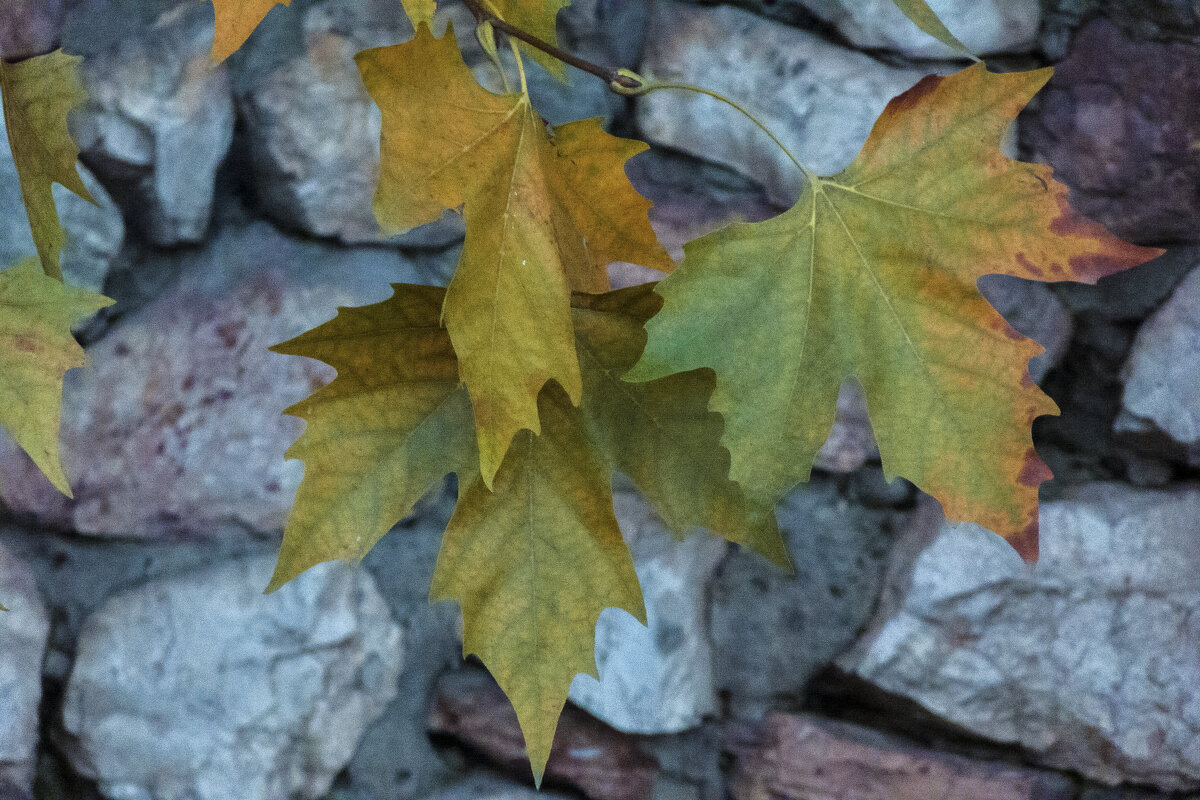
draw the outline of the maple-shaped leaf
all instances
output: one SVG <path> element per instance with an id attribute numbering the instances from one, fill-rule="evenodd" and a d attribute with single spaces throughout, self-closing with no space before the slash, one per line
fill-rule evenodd
<path id="1" fill-rule="evenodd" d="M 974 57 L 966 46 L 954 36 L 928 4 L 923 0 L 893 0 L 896 6 L 919 28 L 924 32 L 945 44 L 953 50 L 964 56 Z"/>
<path id="2" fill-rule="evenodd" d="M 15 63 L 0 61 L 0 86 L 6 130 L 34 240 L 44 271 L 54 277 L 61 277 L 60 256 L 65 240 L 53 197 L 52 184 L 58 182 L 86 200 L 94 202 L 76 168 L 79 149 L 68 133 L 67 113 L 86 97 L 78 73 L 79 57 L 69 56 L 59 50 Z"/>
<path id="3" fill-rule="evenodd" d="M 571 123 L 550 133 L 525 94 L 494 95 L 477 84 L 458 51 L 452 30 L 439 40 L 422 24 L 413 40 L 404 44 L 364 51 L 356 56 L 365 84 L 382 111 L 381 177 L 375 200 L 375 213 L 383 229 L 397 233 L 436 219 L 447 209 L 463 208 L 467 231 L 462 256 L 446 297 L 445 319 L 474 409 L 483 479 L 489 486 L 513 437 L 521 428 L 539 432 L 536 397 L 548 380 L 555 379 L 578 404 L 582 388 L 569 314 L 571 290 L 602 291 L 608 287 L 606 265 L 617 259 L 666 270 L 673 266 L 648 224 L 649 203 L 634 190 L 624 172 L 624 161 L 647 146 L 606 135 L 597 119 Z"/>
<path id="4" fill-rule="evenodd" d="M 469 398 L 459 382 L 457 361 L 440 320 L 444 289 L 404 285 L 389 301 L 359 308 L 341 308 L 336 318 L 271 350 L 318 359 L 336 368 L 337 379 L 285 412 L 308 421 L 305 433 L 285 455 L 305 461 L 305 475 L 288 519 L 276 569 L 267 591 L 272 591 L 314 565 L 332 559 L 360 560 L 389 529 L 410 513 L 415 503 L 448 473 L 458 473 L 465 482 L 478 472 L 473 419 Z"/>
<path id="5" fill-rule="evenodd" d="M 289 5 L 292 0 L 213 0 L 215 19 L 215 32 L 211 58 L 214 63 L 219 63 L 236 52 L 276 4 Z"/>
<path id="6" fill-rule="evenodd" d="M 628 379 L 643 380 L 708 366 L 718 374 L 712 406 L 726 417 L 725 444 L 731 453 L 731 474 L 760 505 L 772 503 L 809 475 L 814 456 L 830 432 L 840 385 L 850 377 L 862 385 L 886 477 L 901 475 L 942 502 L 948 518 L 975 522 L 1004 536 L 1027 558 L 1037 557 L 1037 486 L 1051 475 L 1032 447 L 1031 420 L 1058 410 L 1029 377 L 1027 362 L 1043 348 L 1015 332 L 976 290 L 979 277 L 996 272 L 1035 280 L 1087 282 L 1148 260 L 1161 252 L 1124 243 L 1073 211 L 1049 167 L 1008 160 L 998 147 L 1007 126 L 1050 76 L 1051 70 L 996 75 L 977 65 L 949 77 L 928 77 L 888 104 L 855 162 L 838 175 L 809 183 L 792 209 L 766 222 L 731 225 L 687 245 L 682 267 L 659 285 L 665 307 L 648 325 L 649 343 Z"/>
<path id="7" fill-rule="evenodd" d="M 86 364 L 86 355 L 71 333 L 72 326 L 113 302 L 109 298 L 67 285 L 44 274 L 35 259 L 28 259 L 0 273 L 0 423 L 59 491 L 70 497 L 72 492 L 61 464 L 58 444 L 63 376 L 67 370 Z"/>
<path id="8" fill-rule="evenodd" d="M 556 23 L 557 15 L 560 10 L 570 4 L 571 0 L 483 0 L 483 4 L 490 9 L 506 22 L 551 44 L 558 46 Z M 550 73 L 561 80 L 565 78 L 565 71 L 563 63 L 546 53 L 521 42 L 517 42 L 519 47 Z"/>
<path id="9" fill-rule="evenodd" d="M 771 509 L 754 509 L 727 475 L 728 455 L 720 445 L 723 420 L 707 408 L 714 380 L 710 371 L 681 374 L 642 384 L 627 384 L 618 377 L 636 361 L 645 341 L 644 323 L 662 303 L 649 284 L 600 295 L 576 295 L 573 317 L 585 391 L 578 409 L 555 383 L 540 392 L 541 435 L 518 433 L 489 492 L 476 465 L 471 407 L 457 380 L 457 366 L 447 331 L 438 324 L 444 289 L 397 284 L 392 299 L 371 306 L 341 309 L 337 318 L 273 350 L 318 358 L 339 370 L 334 381 L 288 411 L 307 420 L 307 429 L 287 455 L 305 459 L 305 473 L 287 526 L 271 590 L 325 559 L 360 559 L 442 474 L 455 471 L 460 476 L 460 498 L 440 555 L 432 596 L 460 600 L 466 621 L 464 649 L 479 654 L 509 694 L 520 718 L 534 770 L 540 776 L 571 680 L 577 672 L 596 673 L 592 649 L 596 616 L 604 606 L 618 606 L 640 615 L 641 597 L 613 515 L 609 474 L 616 469 L 629 475 L 677 535 L 702 527 L 753 548 L 784 566 L 788 557 Z"/>

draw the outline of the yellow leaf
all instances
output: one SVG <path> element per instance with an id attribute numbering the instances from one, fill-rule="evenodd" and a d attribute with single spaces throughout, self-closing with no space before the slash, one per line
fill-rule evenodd
<path id="1" fill-rule="evenodd" d="M 0 422 L 56 488 L 70 498 L 71 490 L 61 464 L 58 443 L 63 375 L 71 368 L 86 365 L 86 356 L 71 333 L 71 327 L 114 301 L 88 291 L 68 286 L 42 272 L 35 260 L 29 259 L 0 273 Z"/>
<path id="2" fill-rule="evenodd" d="M 915 24 L 924 32 L 937 39 L 955 51 L 965 56 L 975 58 L 969 49 L 952 34 L 937 15 L 924 0 L 893 0 L 897 7 Z"/>
<path id="3" fill-rule="evenodd" d="M 289 5 L 292 0 L 213 0 L 215 19 L 215 32 L 212 53 L 212 62 L 217 63 L 223 61 L 238 50 L 259 24 L 276 4 Z"/>
<path id="4" fill-rule="evenodd" d="M 88 201 L 93 201 L 75 167 L 79 150 L 68 133 L 67 113 L 86 97 L 78 76 L 79 58 L 56 51 L 15 63 L 0 62 L 0 84 L 6 129 L 36 247 L 44 270 L 52 277 L 61 278 L 60 255 L 66 236 L 60 224 L 52 193 L 52 184 L 58 182 Z"/>
<path id="5" fill-rule="evenodd" d="M 557 46 L 556 18 L 559 11 L 570 4 L 571 0 L 483 0 L 484 4 L 506 22 L 550 44 Z M 519 42 L 518 46 L 550 73 L 561 80 L 565 78 L 564 64 L 540 50 Z"/>
<path id="6" fill-rule="evenodd" d="M 627 384 L 617 377 L 636 360 L 646 337 L 642 324 L 660 305 L 649 284 L 602 295 L 576 295 L 573 316 L 585 389 L 582 404 L 576 409 L 558 385 L 548 385 L 540 394 L 541 434 L 518 433 L 489 492 L 478 475 L 470 405 L 457 381 L 457 367 L 447 332 L 437 324 L 444 289 L 396 284 L 393 298 L 369 307 L 340 310 L 337 318 L 274 350 L 321 359 L 338 369 L 337 379 L 288 411 L 307 420 L 307 429 L 287 455 L 305 459 L 305 472 L 287 528 L 271 590 L 322 560 L 361 558 L 442 474 L 459 473 L 460 499 L 439 559 L 432 597 L 458 599 L 464 607 L 466 650 L 478 653 L 511 697 L 526 736 L 533 767 L 540 776 L 572 677 L 579 672 L 595 673 L 591 647 L 597 613 L 611 604 L 641 616 L 641 601 L 630 561 L 613 516 L 609 475 L 614 468 L 628 474 L 677 534 L 702 527 L 754 548 L 781 565 L 788 560 L 771 508 L 754 508 L 727 475 L 728 455 L 720 446 L 722 419 L 707 409 L 713 382 L 711 372 L 674 375 L 646 384 Z"/>
<path id="7" fill-rule="evenodd" d="M 338 369 L 337 379 L 285 412 L 307 420 L 307 429 L 286 455 L 305 461 L 305 476 L 288 520 L 275 572 L 267 591 L 272 591 L 314 565 L 332 559 L 360 560 L 391 527 L 410 513 L 415 503 L 437 482 L 452 471 L 468 482 L 478 471 L 470 403 L 459 382 L 457 364 L 447 336 L 439 321 L 445 291 L 434 287 L 400 286 L 391 300 L 361 308 L 342 308 L 335 319 L 271 350 L 319 359 Z"/>
<path id="8" fill-rule="evenodd" d="M 996 272 L 1035 280 L 1087 282 L 1148 260 L 1161 252 L 1124 243 L 1073 211 L 1049 167 L 1008 160 L 999 150 L 1000 139 L 1015 116 L 1050 76 L 1050 70 L 998 75 L 978 64 L 947 78 L 928 77 L 887 105 L 857 159 L 841 174 L 807 185 L 794 208 L 764 223 L 731 225 L 686 246 L 682 267 L 659 285 L 665 308 L 648 324 L 649 344 L 629 380 L 646 380 L 707 366 L 718 374 L 712 407 L 724 415 L 732 475 L 758 504 L 773 504 L 797 482 L 807 480 L 814 457 L 830 431 L 840 385 L 850 377 L 862 383 L 886 477 L 902 475 L 942 502 L 950 519 L 973 521 L 1002 535 L 1027 558 L 1037 557 L 1037 486 L 1051 475 L 1032 448 L 1031 420 L 1058 410 L 1030 379 L 1026 362 L 1042 348 L 1016 333 L 975 289 L 979 277 Z"/>
<path id="9" fill-rule="evenodd" d="M 673 265 L 654 236 L 646 214 L 650 204 L 633 189 L 624 173 L 623 162 L 646 146 L 607 135 L 596 120 L 571 123 L 550 134 L 524 94 L 495 95 L 478 86 L 459 54 L 452 31 L 438 40 L 422 25 L 412 42 L 366 51 L 356 56 L 365 84 L 383 113 L 381 178 L 375 200 L 375 213 L 383 229 L 398 233 L 438 218 L 445 209 L 464 208 L 466 238 L 459 266 L 447 293 L 444 315 L 475 414 L 482 476 L 489 486 L 514 435 L 522 428 L 538 432 L 537 395 L 548 380 L 556 380 L 576 404 L 582 390 L 569 313 L 571 290 L 601 291 L 607 288 L 606 264 L 617 259 L 668 270 Z"/>
<path id="10" fill-rule="evenodd" d="M 540 784 L 558 720 L 575 673 L 597 674 L 593 649 L 597 618 L 605 607 L 623 608 L 645 624 L 645 610 L 633 563 L 614 516 L 608 471 L 591 453 L 580 413 L 557 385 L 544 389 L 540 405 L 543 430 L 541 436 L 525 430 L 515 439 L 495 480 L 493 493 L 478 479 L 460 490 L 460 499 L 444 535 L 431 588 L 431 600 L 456 600 L 462 605 L 464 652 L 478 654 L 512 702 L 522 729 L 535 778 Z"/>

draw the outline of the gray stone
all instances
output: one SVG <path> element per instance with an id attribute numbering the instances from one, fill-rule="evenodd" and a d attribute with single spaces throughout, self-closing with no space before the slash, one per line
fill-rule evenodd
<path id="1" fill-rule="evenodd" d="M 31 790 L 39 735 L 39 705 L 42 693 L 41 668 L 50 626 L 47 612 L 39 596 L 31 567 L 4 547 L 0 547 L 0 603 L 8 611 L 0 613 L 0 786 L 7 780 L 16 789 Z"/>
<path id="2" fill-rule="evenodd" d="M 429 604 L 428 595 L 441 538 L 454 504 L 453 493 L 438 489 L 425 499 L 411 516 L 376 544 L 363 563 L 374 574 L 376 584 L 402 629 L 405 646 L 405 664 L 398 683 L 396 696 L 366 732 L 346 771 L 349 786 L 368 798 L 418 798 L 450 779 L 453 771 L 431 744 L 426 733 L 427 702 L 438 675 L 461 664 L 462 648 L 458 633 L 459 611 L 453 603 Z"/>
<path id="3" fill-rule="evenodd" d="M 737 712 L 755 715 L 789 698 L 796 699 L 809 679 L 852 643 L 874 608 L 881 591 L 888 556 L 901 515 L 895 512 L 871 511 L 847 502 L 830 483 L 820 482 L 793 491 L 776 510 L 796 572 L 790 576 L 750 551 L 738 549 L 722 564 L 712 584 L 712 638 L 717 688 L 728 693 Z"/>
<path id="4" fill-rule="evenodd" d="M 1200 269 L 1194 269 L 1175 290 L 1169 301 L 1141 326 L 1122 372 L 1124 387 L 1122 410 L 1114 425 L 1116 433 L 1164 434 L 1187 450 L 1189 462 L 1200 460 L 1200 352 L 1195 345 L 1200 334 Z"/>
<path id="5" fill-rule="evenodd" d="M 1193 612 L 1200 600 L 1200 540 L 1195 535 L 1195 521 L 1200 513 L 1200 491 L 1191 486 L 1170 492 L 1139 490 L 1118 484 L 1092 484 L 1067 493 L 1064 499 L 1041 506 L 1041 558 L 1036 568 L 1024 564 L 1008 544 L 993 534 L 971 524 L 947 525 L 915 561 L 910 576 L 890 586 L 899 601 L 884 605 L 871 633 L 839 665 L 888 692 L 908 698 L 958 727 L 999 742 L 1020 745 L 1032 759 L 1103 782 L 1147 784 L 1167 790 L 1196 790 L 1200 782 L 1200 621 Z"/>
<path id="6" fill-rule="evenodd" d="M 61 256 L 61 266 L 66 281 L 72 285 L 98 292 L 102 290 L 110 267 L 120 248 L 124 237 L 124 226 L 121 214 L 108 194 L 87 168 L 79 163 L 78 168 L 83 181 L 96 203 L 90 203 L 59 184 L 54 184 L 52 189 L 61 224 L 66 233 L 66 241 Z M 24 258 L 38 256 L 21 193 L 15 165 L 12 159 L 4 122 L 0 119 L 0 270 Z"/>
<path id="7" fill-rule="evenodd" d="M 223 531 L 274 532 L 283 526 L 302 473 L 302 463 L 284 460 L 284 452 L 303 429 L 303 422 L 281 412 L 332 378 L 333 368 L 312 360 L 274 354 L 267 349 L 333 317 L 338 306 L 374 303 L 390 297 L 390 282 L 425 282 L 415 263 L 396 252 L 379 248 L 340 248 L 286 238 L 263 222 L 227 230 L 203 249 L 167 258 L 186 278 L 164 290 L 150 305 L 126 316 L 88 349 L 91 367 L 67 372 L 61 439 L 64 462 L 74 490 L 73 501 L 59 495 L 11 445 L 0 445 L 0 490 L 8 508 L 35 515 L 41 522 L 94 535 L 137 537 L 184 535 L 214 536 Z"/>
<path id="8" fill-rule="evenodd" d="M 1082 23 L 1094 17 L 1102 16 L 1117 24 L 1129 37 L 1142 41 L 1178 41 L 1200 43 L 1200 9 L 1193 0 L 1139 0 L 1133 3 L 1126 0 L 1044 0 L 1044 21 L 1040 37 L 1043 52 L 1053 61 L 1061 60 L 1068 51 L 1072 36 Z"/>
<path id="9" fill-rule="evenodd" d="M 889 99 L 912 87 L 926 72 L 887 66 L 865 54 L 833 45 L 812 32 L 791 28 L 733 7 L 701 8 L 670 2 L 659 3 L 652 18 L 642 70 L 657 79 L 679 81 L 699 85 L 746 104 L 808 168 L 825 175 L 838 172 L 854 158 Z M 774 202 L 786 206 L 795 202 L 802 175 L 782 151 L 738 112 L 705 96 L 682 91 L 661 91 L 637 100 L 637 120 L 642 134 L 650 141 L 735 168 L 763 183 Z"/>
<path id="10" fill-rule="evenodd" d="M 353 58 L 357 48 L 349 39 L 330 33 L 309 38 L 308 52 L 277 67 L 239 99 L 239 110 L 246 123 L 256 198 L 268 215 L 282 224 L 316 236 L 337 238 L 348 242 L 371 241 L 383 238 L 371 208 L 379 174 L 380 114 L 363 85 Z"/>
<path id="11" fill-rule="evenodd" d="M 141 36 L 120 39 L 112 48 L 84 61 L 82 73 L 89 100 L 72 115 L 72 130 L 85 159 L 122 205 L 129 225 L 158 246 L 200 241 L 206 234 L 211 215 L 216 172 L 232 141 L 233 109 L 226 67 L 212 68 L 209 62 L 213 32 L 212 9 L 209 3 L 188 2 L 165 13 Z"/>
<path id="12" fill-rule="evenodd" d="M 328 790 L 334 776 L 350 759 L 363 730 L 393 696 L 401 662 L 401 634 L 367 572 L 336 563 L 317 567 L 270 596 L 261 594 L 273 568 L 273 558 L 258 556 L 158 580 L 111 597 L 85 624 L 62 712 L 64 744 L 75 770 L 98 781 L 104 795 L 113 800 L 273 800 L 280 797 L 317 798 Z"/>
<path id="13" fill-rule="evenodd" d="M 1036 341 L 1045 348 L 1045 352 L 1029 361 L 1030 374 L 1035 381 L 1041 381 L 1049 370 L 1059 363 L 1070 343 L 1073 327 L 1071 314 L 1062 301 L 1045 284 L 1005 275 L 986 275 L 979 282 L 979 288 L 986 300 L 1020 333 Z"/>
<path id="14" fill-rule="evenodd" d="M 549 792 L 542 792 L 516 784 L 510 783 L 486 774 L 480 774 L 461 781 L 449 787 L 422 798 L 422 800 L 568 800 L 565 796 Z"/>
<path id="15" fill-rule="evenodd" d="M 629 491 L 614 494 L 614 504 L 621 529 L 632 552 L 647 611 L 648 627 L 644 627 L 626 612 L 616 609 L 603 610 L 596 631 L 596 658 L 600 679 L 578 674 L 573 682 L 569 697 L 576 704 L 621 731 L 648 734 L 674 733 L 693 727 L 716 709 L 712 678 L 710 645 L 707 633 L 706 583 L 725 551 L 725 541 L 709 535 L 697 534 L 677 543 L 645 501 Z"/>
<path id="16" fill-rule="evenodd" d="M 61 46 L 61 31 L 64 14 L 64 0 L 9 0 L 5 6 L 5 12 L 0 18 L 0 49 L 6 60 L 16 61 L 50 52 Z"/>
<path id="17" fill-rule="evenodd" d="M 860 48 L 894 51 L 915 59 L 937 59 L 956 57 L 956 52 L 921 30 L 904 16 L 892 0 L 785 0 L 781 3 L 770 0 L 752 0 L 751 6 L 799 6 Z M 1023 53 L 1031 51 L 1036 46 L 1041 14 L 1040 0 L 929 0 L 929 5 L 952 33 L 973 52 L 978 54 Z"/>

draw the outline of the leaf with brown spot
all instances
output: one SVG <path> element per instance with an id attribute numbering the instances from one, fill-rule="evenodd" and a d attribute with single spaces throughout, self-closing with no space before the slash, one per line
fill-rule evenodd
<path id="1" fill-rule="evenodd" d="M 726 417 L 725 444 L 732 455 L 731 474 L 758 505 L 772 504 L 809 475 L 814 456 L 830 432 L 840 385 L 850 378 L 862 384 L 886 477 L 903 476 L 942 502 L 948 518 L 975 522 L 1004 536 L 1028 560 L 1037 557 L 1037 486 L 1051 475 L 1032 448 L 1031 423 L 1039 415 L 1057 413 L 1056 406 L 1029 380 L 1027 364 L 1042 348 L 1015 332 L 977 291 L 976 281 L 993 272 L 1037 280 L 1087 282 L 1149 260 L 1162 252 L 1122 242 L 1074 211 L 1049 167 L 1009 160 L 999 150 L 1000 139 L 1016 115 L 1049 78 L 1051 70 L 994 75 L 977 64 L 950 77 L 928 77 L 888 104 L 859 155 L 842 173 L 807 184 L 794 208 L 766 222 L 730 225 L 687 245 L 682 267 L 658 286 L 665 307 L 648 325 L 649 345 L 628 379 L 647 380 L 707 366 L 718 373 L 712 407 Z"/>

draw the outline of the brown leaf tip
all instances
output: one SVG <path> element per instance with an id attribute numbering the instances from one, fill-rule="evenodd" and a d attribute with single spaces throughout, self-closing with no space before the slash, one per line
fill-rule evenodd
<path id="1" fill-rule="evenodd" d="M 924 98 L 934 92 L 944 79 L 942 76 L 932 75 L 927 75 L 909 89 L 894 98 L 888 103 L 887 111 L 892 112 L 908 111 L 917 107 Z"/>

